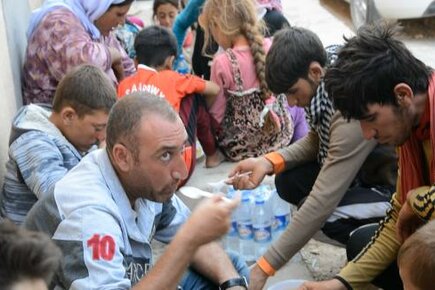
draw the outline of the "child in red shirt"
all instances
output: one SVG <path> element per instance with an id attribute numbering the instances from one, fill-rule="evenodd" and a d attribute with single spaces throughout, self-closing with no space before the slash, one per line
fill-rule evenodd
<path id="1" fill-rule="evenodd" d="M 213 102 L 220 88 L 214 83 L 189 74 L 182 75 L 172 70 L 173 61 L 177 55 L 177 42 L 171 31 L 159 26 L 150 26 L 141 31 L 137 36 L 135 42 L 137 73 L 125 79 L 119 84 L 118 91 L 119 98 L 137 91 L 146 91 L 165 98 L 179 113 L 188 133 L 188 144 L 186 144 L 185 159 L 190 176 L 194 169 L 196 151 L 195 146 L 197 134 L 206 156 L 206 167 L 215 167 L 223 161 L 224 157 L 217 148 L 215 142 L 215 137 L 210 124 L 210 117 L 206 108 L 206 103 L 209 107 Z"/>

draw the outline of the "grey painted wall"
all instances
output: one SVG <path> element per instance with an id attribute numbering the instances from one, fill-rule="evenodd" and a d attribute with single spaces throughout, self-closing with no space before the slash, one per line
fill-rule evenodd
<path id="1" fill-rule="evenodd" d="M 28 24 L 30 12 L 29 3 L 25 1 L 0 0 L 0 68 L 0 184 L 2 184 L 5 170 L 5 163 L 7 159 L 8 141 L 11 121 L 18 108 L 22 105 L 21 84 L 21 71 L 23 62 L 23 58 L 27 42 L 25 34 Z M 35 8 L 39 3 L 35 2 L 33 4 Z"/>

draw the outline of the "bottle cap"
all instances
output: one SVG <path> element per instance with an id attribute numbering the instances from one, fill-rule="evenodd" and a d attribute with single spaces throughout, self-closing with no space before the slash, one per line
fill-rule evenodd
<path id="1" fill-rule="evenodd" d="M 242 202 L 246 202 L 250 201 L 251 194 L 251 190 L 243 190 L 242 193 Z"/>

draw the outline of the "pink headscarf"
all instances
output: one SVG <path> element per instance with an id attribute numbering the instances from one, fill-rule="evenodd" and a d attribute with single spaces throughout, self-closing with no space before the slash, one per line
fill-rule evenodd
<path id="1" fill-rule="evenodd" d="M 126 0 L 45 0 L 41 7 L 37 9 L 32 13 L 29 26 L 27 33 L 27 37 L 30 38 L 34 31 L 46 14 L 58 8 L 63 7 L 72 11 L 80 20 L 82 24 L 94 40 L 98 39 L 102 36 L 99 30 L 94 24 L 94 21 L 103 15 L 109 8 L 113 4 L 121 4 Z"/>

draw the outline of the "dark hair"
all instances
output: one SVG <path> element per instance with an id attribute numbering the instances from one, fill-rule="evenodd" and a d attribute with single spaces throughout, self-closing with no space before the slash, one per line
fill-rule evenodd
<path id="1" fill-rule="evenodd" d="M 157 115 L 166 120 L 170 121 L 174 121 L 178 119 L 178 115 L 169 103 L 165 99 L 147 92 L 137 92 L 126 96 L 116 103 L 109 115 L 107 127 L 107 136 L 106 138 L 107 150 L 110 156 L 113 148 L 116 143 L 122 143 L 132 152 L 136 160 L 139 153 L 137 143 L 136 132 L 137 134 L 142 119 L 152 115 Z"/>
<path id="2" fill-rule="evenodd" d="M 167 4 L 170 4 L 177 8 L 178 10 L 181 8 L 180 5 L 180 0 L 154 0 L 153 5 L 153 18 L 156 16 L 157 10 L 159 6 Z"/>
<path id="3" fill-rule="evenodd" d="M 6 220 L 0 223 L 0 285 L 6 289 L 12 288 L 14 284 L 29 279 L 43 279 L 49 285 L 54 274 L 60 265 L 62 255 L 60 250 L 49 237 L 42 233 L 29 231 L 15 225 L 11 222 Z"/>
<path id="4" fill-rule="evenodd" d="M 103 110 L 108 113 L 116 101 L 116 91 L 113 83 L 101 69 L 95 66 L 87 64 L 83 64 L 74 68 L 61 79 L 56 90 L 53 102 L 53 111 L 59 113 L 65 106 L 70 106 L 75 110 L 79 117 L 89 114 L 96 110 Z"/>
<path id="5" fill-rule="evenodd" d="M 135 41 L 134 46 L 136 53 L 136 57 L 139 64 L 143 64 L 155 68 L 163 65 L 166 59 L 171 56 L 177 56 L 177 41 L 174 35 L 171 31 L 166 28 L 159 26 L 153 25 L 142 30 L 136 37 Z"/>
<path id="6" fill-rule="evenodd" d="M 356 36 L 349 39 L 345 38 L 346 43 L 339 53 L 336 61 L 327 71 L 325 77 L 326 88 L 335 105 L 345 118 L 362 119 L 367 113 L 367 105 L 372 104 L 392 105 L 398 106 L 397 100 L 394 93 L 394 87 L 400 83 L 405 83 L 410 86 L 415 94 L 427 91 L 430 73 L 430 69 L 423 63 L 412 55 L 402 42 L 395 38 L 398 27 L 386 22 L 379 22 L 373 25 L 362 26 L 358 31 Z"/>
<path id="7" fill-rule="evenodd" d="M 275 33 L 285 28 L 287 28 L 291 26 L 286 17 L 279 11 L 275 9 L 271 9 L 273 10 L 267 10 L 266 14 L 264 15 L 263 19 L 266 25 L 267 29 L 265 29 L 264 34 L 265 37 L 270 37 L 274 36 Z"/>
<path id="8" fill-rule="evenodd" d="M 117 4 L 111 4 L 109 7 L 109 9 L 113 7 L 120 7 L 132 4 L 134 0 L 126 0 L 122 2 Z"/>
<path id="9" fill-rule="evenodd" d="M 419 289 L 433 289 L 433 281 L 435 274 L 435 221 L 431 221 L 419 229 L 404 242 L 400 248 L 397 259 L 398 267 L 402 268 L 405 264 L 409 271 L 411 269 L 409 277 L 411 283 Z"/>
<path id="10" fill-rule="evenodd" d="M 277 32 L 274 36 L 273 42 L 266 58 L 266 80 L 271 91 L 277 94 L 285 93 L 297 82 L 299 78 L 307 79 L 310 64 L 317 61 L 323 68 L 327 60 L 327 55 L 322 43 L 318 36 L 310 30 L 299 27 L 290 27 Z"/>

